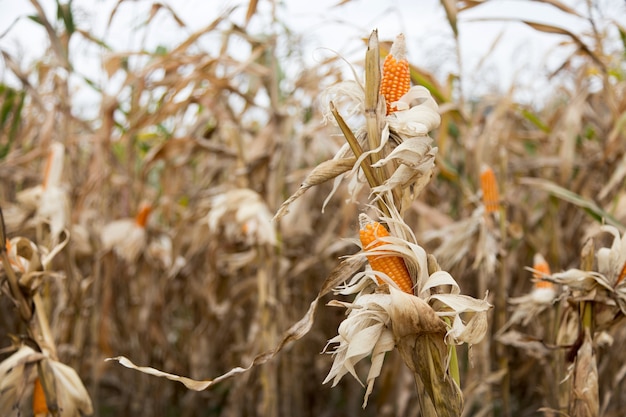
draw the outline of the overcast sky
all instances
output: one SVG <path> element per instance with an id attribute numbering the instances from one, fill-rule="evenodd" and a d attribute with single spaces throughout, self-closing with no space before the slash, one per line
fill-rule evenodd
<path id="1" fill-rule="evenodd" d="M 313 64 L 316 54 L 327 48 L 336 50 L 350 59 L 358 59 L 355 53 L 363 54 L 361 39 L 377 27 L 381 39 L 393 39 L 398 32 L 406 34 L 411 62 L 443 74 L 456 70 L 452 38 L 443 8 L 438 0 L 354 0 L 338 6 L 339 0 L 283 0 L 276 8 L 280 20 L 304 37 L 306 48 L 304 54 Z M 488 79 L 505 89 L 513 80 L 523 84 L 529 84 L 547 70 L 556 68 L 564 58 L 554 53 L 556 45 L 568 39 L 562 36 L 541 34 L 522 24 L 509 21 L 483 21 L 487 18 L 525 19 L 559 26 L 579 34 L 590 28 L 585 19 L 577 18 L 539 2 L 498 0 L 475 8 L 461 15 L 459 27 L 467 94 L 482 93 L 487 88 L 477 83 Z M 107 19 L 119 0 L 74 0 L 75 17 L 79 26 L 102 38 L 117 51 L 136 50 L 142 46 L 150 50 L 158 45 L 172 46 L 184 39 L 193 31 L 205 26 L 227 7 L 238 6 L 231 19 L 239 23 L 243 22 L 248 1 L 206 0 L 189 0 L 167 1 L 189 28 L 181 29 L 165 12 L 158 15 L 147 33 L 135 30 L 147 16 L 153 2 L 141 0 L 123 2 L 111 26 L 107 28 Z M 24 65 L 43 54 L 47 45 L 43 28 L 24 17 L 35 12 L 28 0 L 0 0 L 0 47 L 21 58 Z M 74 55 L 76 69 L 97 79 L 100 51 L 85 45 L 77 45 Z M 248 27 L 253 34 L 271 31 L 270 11 L 273 4 L 268 0 L 259 0 L 259 12 Z M 626 2 L 622 0 L 593 0 L 608 17 L 617 19 L 626 27 Z M 55 0 L 40 0 L 52 20 L 56 9 Z M 584 0 L 561 0 L 583 13 L 586 9 Z M 498 35 L 502 35 L 498 44 L 481 67 L 477 67 Z M 0 79 L 5 79 L 5 74 L 0 61 Z"/>

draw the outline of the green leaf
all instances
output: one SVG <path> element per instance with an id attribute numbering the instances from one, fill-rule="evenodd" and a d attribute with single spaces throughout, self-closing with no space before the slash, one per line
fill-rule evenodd
<path id="1" fill-rule="evenodd" d="M 61 3 L 57 0 L 57 19 L 62 20 L 66 29 L 67 33 L 71 35 L 75 32 L 76 28 L 74 22 L 71 5 L 72 2 L 70 1 L 64 4 Z"/>
<path id="2" fill-rule="evenodd" d="M 6 86 L 2 85 L 0 90 L 4 95 L 2 105 L 0 108 L 0 137 L 7 137 L 6 143 L 0 144 L 0 159 L 3 159 L 9 152 L 13 143 L 14 143 L 21 120 L 21 114 L 25 100 L 26 94 L 24 91 L 18 91 Z M 8 122 L 9 124 L 8 133 L 4 131 Z"/>
<path id="3" fill-rule="evenodd" d="M 623 55 L 625 59 L 626 57 L 626 28 L 618 24 L 616 24 L 623 47 Z"/>
<path id="4" fill-rule="evenodd" d="M 521 112 L 523 117 L 526 119 L 542 131 L 546 133 L 550 133 L 551 130 L 550 127 L 545 124 L 538 118 L 536 114 L 527 109 L 522 109 Z"/>
<path id="5" fill-rule="evenodd" d="M 547 192 L 555 197 L 578 206 L 581 208 L 595 220 L 603 224 L 608 224 L 618 228 L 623 232 L 626 231 L 626 226 L 610 214 L 598 206 L 592 201 L 588 200 L 581 196 L 552 182 L 541 178 L 531 178 L 527 177 L 520 180 L 521 184 L 533 186 Z"/>
<path id="6" fill-rule="evenodd" d="M 9 141 L 12 143 L 15 139 L 21 118 L 21 112 L 22 112 L 26 96 L 25 91 L 21 91 L 19 94 L 18 102 L 13 111 L 13 116 L 11 126 L 9 132 Z"/>
<path id="7" fill-rule="evenodd" d="M 155 51 L 155 55 L 162 56 L 163 56 L 167 55 L 168 51 L 167 47 L 166 47 L 162 45 L 158 45 Z"/>
<path id="8" fill-rule="evenodd" d="M 27 17 L 31 20 L 43 26 L 44 26 L 43 22 L 39 16 L 37 15 L 28 15 Z"/>
<path id="9" fill-rule="evenodd" d="M 4 95 L 2 105 L 0 108 L 0 131 L 3 129 L 10 116 L 15 96 L 15 90 L 11 89 L 7 89 Z"/>

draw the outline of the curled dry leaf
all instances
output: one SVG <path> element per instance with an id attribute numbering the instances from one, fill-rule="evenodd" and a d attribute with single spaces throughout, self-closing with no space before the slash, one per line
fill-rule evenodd
<path id="1" fill-rule="evenodd" d="M 288 213 L 289 207 L 292 203 L 306 192 L 311 187 L 321 184 L 338 176 L 352 169 L 356 161 L 356 158 L 339 158 L 323 162 L 313 169 L 301 185 L 298 190 L 283 203 L 274 217 L 274 221 L 280 220 L 284 215 Z"/>
<path id="2" fill-rule="evenodd" d="M 359 259 L 345 259 L 331 273 L 322 286 L 317 296 L 311 303 L 308 310 L 301 319 L 284 332 L 278 345 L 273 349 L 257 355 L 248 366 L 236 367 L 214 379 L 198 380 L 162 371 L 151 367 L 139 366 L 135 364 L 128 358 L 121 356 L 105 359 L 109 361 L 115 361 L 128 368 L 144 373 L 182 383 L 189 389 L 197 391 L 202 391 L 222 381 L 239 374 L 244 373 L 272 359 L 286 346 L 300 339 L 309 332 L 314 323 L 316 309 L 320 299 L 329 293 L 341 283 L 345 281 L 363 266 L 363 261 Z"/>

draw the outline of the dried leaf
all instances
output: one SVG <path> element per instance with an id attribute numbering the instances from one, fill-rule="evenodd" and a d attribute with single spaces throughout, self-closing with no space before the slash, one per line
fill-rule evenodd
<path id="1" fill-rule="evenodd" d="M 443 322 L 437 315 L 430 305 L 420 298 L 403 292 L 390 287 L 390 292 L 392 301 L 389 309 L 389 313 L 392 323 L 392 329 L 396 340 L 400 343 L 406 337 L 411 337 L 417 334 L 432 333 L 441 334 L 443 344 L 443 336 L 446 332 L 446 328 Z"/>
<path id="2" fill-rule="evenodd" d="M 311 303 L 305 315 L 282 335 L 282 339 L 275 348 L 257 355 L 247 367 L 236 367 L 214 379 L 198 380 L 161 371 L 155 368 L 135 365 L 131 360 L 123 356 L 105 359 L 107 361 L 115 361 L 128 368 L 144 373 L 182 383 L 189 389 L 197 391 L 202 391 L 222 381 L 247 371 L 272 359 L 287 345 L 300 339 L 309 332 L 315 320 L 315 312 L 319 300 L 348 278 L 354 274 L 357 269 L 361 267 L 364 261 L 360 259 L 349 258 L 339 264 L 331 273 L 322 286 L 317 296 Z"/>
<path id="3" fill-rule="evenodd" d="M 248 4 L 248 8 L 247 10 L 245 19 L 246 23 L 248 23 L 256 12 L 258 3 L 258 0 L 250 0 Z"/>
<path id="4" fill-rule="evenodd" d="M 546 179 L 540 178 L 531 178 L 528 177 L 520 179 L 520 184 L 533 186 L 543 190 L 563 200 L 576 205 L 582 208 L 597 221 L 602 223 L 606 223 L 616 227 L 621 230 L 626 230 L 626 226 L 622 224 L 610 214 L 602 209 L 592 201 L 589 200 Z"/>
<path id="5" fill-rule="evenodd" d="M 342 174 L 352 169 L 356 161 L 356 158 L 343 158 L 339 159 L 334 159 L 323 162 L 314 168 L 301 185 L 299 189 L 283 203 L 272 220 L 277 221 L 286 214 L 288 213 L 288 209 L 292 202 L 299 198 L 302 195 L 311 187 L 321 184 Z"/>
<path id="6" fill-rule="evenodd" d="M 534 29 L 542 32 L 549 33 L 564 35 L 569 37 L 577 44 L 580 49 L 584 52 L 604 71 L 606 71 L 606 68 L 604 64 L 594 52 L 590 50 L 588 46 L 577 36 L 573 33 L 565 29 L 552 25 L 543 24 L 524 20 L 519 20 L 526 24 Z"/>
<path id="7" fill-rule="evenodd" d="M 546 358 L 551 353 L 541 340 L 532 337 L 517 331 L 512 330 L 502 334 L 497 337 L 498 342 L 521 350 L 532 357 L 539 359 Z"/>
<path id="8" fill-rule="evenodd" d="M 610 178 L 597 195 L 599 199 L 603 199 L 607 197 L 615 188 L 623 183 L 623 181 L 626 176 L 626 152 L 620 161 L 617 165 L 616 169 L 612 173 Z M 626 122 L 626 112 L 623 117 Z"/>
<path id="9" fill-rule="evenodd" d="M 51 408 L 60 409 L 59 417 L 79 417 L 92 414 L 93 409 L 90 397 L 80 378 L 74 369 L 26 346 L 22 345 L 16 352 L 0 364 L 0 413 L 4 416 L 20 415 L 26 411 L 31 397 L 35 378 L 43 375 L 42 384 L 47 394 L 46 401 Z"/>
<path id="10" fill-rule="evenodd" d="M 598 373 L 595 355 L 593 351 L 593 342 L 589 330 L 585 329 L 583 343 L 578 352 L 576 358 L 570 404 L 570 415 L 573 417 L 595 417 L 599 415 L 599 396 Z"/>
<path id="11" fill-rule="evenodd" d="M 533 0 L 542 3 L 548 4 L 553 6 L 564 12 L 571 14 L 578 17 L 582 17 L 576 10 L 561 2 L 557 0 Z"/>
<path id="12" fill-rule="evenodd" d="M 398 342 L 398 349 L 403 359 L 413 373 L 418 390 L 419 401 L 422 414 L 443 417 L 460 417 L 463 407 L 463 396 L 460 389 L 448 374 L 446 368 L 448 349 L 443 340 L 443 333 L 423 333 L 409 335 Z"/>
<path id="13" fill-rule="evenodd" d="M 443 6 L 447 16 L 448 22 L 453 32 L 455 37 L 458 37 L 458 32 L 457 19 L 458 9 L 456 0 L 440 0 L 440 2 Z"/>

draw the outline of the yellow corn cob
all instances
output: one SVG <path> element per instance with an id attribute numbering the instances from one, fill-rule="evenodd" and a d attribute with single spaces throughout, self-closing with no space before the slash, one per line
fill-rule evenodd
<path id="1" fill-rule="evenodd" d="M 413 283 L 410 276 L 403 259 L 398 256 L 374 255 L 368 255 L 367 258 L 373 270 L 384 273 L 392 279 L 402 291 L 413 295 Z M 363 248 L 366 252 L 374 250 L 385 243 L 378 238 L 385 237 L 390 235 L 386 228 L 379 223 L 371 220 L 365 216 L 360 218 L 361 222 L 360 238 Z M 382 279 L 378 279 L 379 284 L 383 283 Z"/>
<path id="2" fill-rule="evenodd" d="M 33 399 L 33 415 L 36 417 L 42 415 L 48 416 L 49 411 L 47 406 L 45 394 L 41 383 L 39 378 L 37 377 L 34 382 Z"/>
<path id="3" fill-rule="evenodd" d="M 546 260 L 541 254 L 538 253 L 534 255 L 533 262 L 533 268 L 536 272 L 533 273 L 533 277 L 538 280 L 535 283 L 535 288 L 553 288 L 554 284 L 548 281 L 540 280 L 545 275 L 549 275 L 551 271 L 549 266 Z"/>
<path id="4" fill-rule="evenodd" d="M 491 213 L 499 211 L 500 207 L 500 200 L 497 182 L 494 172 L 490 167 L 486 165 L 482 167 L 480 175 L 480 181 L 483 194 L 483 203 L 487 213 Z"/>
<path id="5" fill-rule="evenodd" d="M 387 115 L 397 110 L 397 108 L 391 104 L 397 101 L 410 90 L 410 71 L 409 64 L 406 58 L 406 48 L 403 34 L 400 34 L 396 39 L 383 63 L 382 78 L 380 88 L 380 94 L 384 96 L 386 103 Z"/>
<path id="6" fill-rule="evenodd" d="M 149 204 L 145 203 L 143 203 L 140 207 L 140 208 L 135 218 L 135 221 L 137 225 L 143 228 L 146 225 L 148 217 L 152 209 L 152 208 Z"/>

